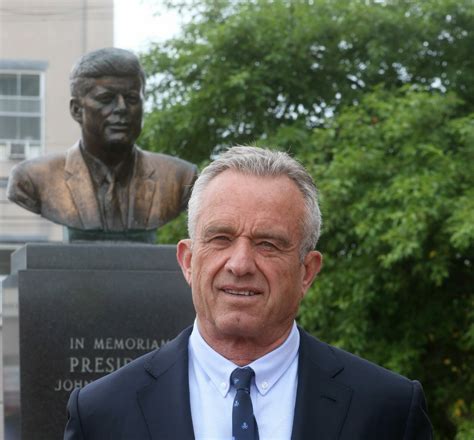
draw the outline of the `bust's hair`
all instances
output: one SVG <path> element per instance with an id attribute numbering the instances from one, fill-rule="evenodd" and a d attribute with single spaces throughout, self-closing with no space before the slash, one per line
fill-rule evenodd
<path id="1" fill-rule="evenodd" d="M 130 51 L 118 48 L 104 48 L 87 53 L 80 58 L 73 67 L 70 76 L 70 89 L 72 97 L 80 97 L 86 95 L 94 83 L 93 79 L 105 76 L 109 76 L 126 77 L 126 76 L 139 77 L 142 84 L 142 90 L 145 86 L 145 74 L 140 64 L 138 57 Z"/>
<path id="2" fill-rule="evenodd" d="M 226 170 L 233 170 L 243 174 L 261 177 L 273 177 L 286 176 L 294 182 L 301 193 L 305 204 L 305 213 L 304 218 L 300 219 L 303 237 L 300 249 L 301 258 L 315 248 L 319 237 L 321 225 L 321 215 L 318 203 L 317 189 L 312 178 L 303 166 L 297 161 L 284 152 L 247 146 L 236 146 L 229 149 L 204 168 L 194 185 L 188 206 L 188 235 L 193 240 L 196 232 L 196 228 L 204 191 L 212 180 Z"/>

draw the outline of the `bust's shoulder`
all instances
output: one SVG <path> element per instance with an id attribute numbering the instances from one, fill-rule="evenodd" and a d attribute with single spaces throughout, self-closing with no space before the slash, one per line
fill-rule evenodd
<path id="1" fill-rule="evenodd" d="M 63 169 L 65 164 L 66 157 L 66 153 L 53 153 L 43 156 L 31 159 L 25 160 L 14 166 L 11 172 L 11 176 L 27 174 L 31 176 L 38 174 L 42 175 L 44 173 L 53 171 L 57 169 Z"/>
<path id="2" fill-rule="evenodd" d="M 145 160 L 150 164 L 152 164 L 156 166 L 171 167 L 175 169 L 192 170 L 198 169 L 195 165 L 183 159 L 173 156 L 162 153 L 158 153 L 144 150 L 138 147 L 137 146 L 137 150 L 139 157 Z"/>
<path id="3" fill-rule="evenodd" d="M 12 168 L 9 176 L 7 190 L 7 198 L 11 201 L 37 214 L 41 213 L 42 198 L 41 194 L 46 193 L 63 179 L 65 162 L 65 154 L 52 154 L 40 157 L 23 161 Z"/>

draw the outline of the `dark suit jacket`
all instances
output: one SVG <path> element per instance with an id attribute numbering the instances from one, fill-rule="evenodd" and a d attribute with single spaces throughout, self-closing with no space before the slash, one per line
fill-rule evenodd
<path id="1" fill-rule="evenodd" d="M 21 162 L 11 172 L 7 192 L 8 198 L 19 205 L 52 221 L 73 228 L 84 230 L 103 230 L 99 208 L 89 171 L 80 151 L 78 142 L 65 153 L 48 155 L 38 158 Z M 185 161 L 168 155 L 147 152 L 136 147 L 137 152 L 134 169 L 129 188 L 129 204 L 127 228 L 133 230 L 155 229 L 177 216 L 186 206 L 191 187 L 197 174 L 197 167 Z"/>
<path id="2" fill-rule="evenodd" d="M 424 397 L 421 385 L 341 350 L 320 342 L 300 329 L 301 337 L 299 356 L 298 385 L 292 439 L 338 440 L 423 440 L 431 438 L 431 426 L 427 415 Z M 68 405 L 69 420 L 67 424 L 64 439 L 69 440 L 146 440 L 185 440 L 194 438 L 189 399 L 188 368 L 188 340 L 192 328 L 188 328 L 167 345 L 134 361 L 121 369 L 90 384 L 81 390 L 77 389 L 71 394 Z"/>

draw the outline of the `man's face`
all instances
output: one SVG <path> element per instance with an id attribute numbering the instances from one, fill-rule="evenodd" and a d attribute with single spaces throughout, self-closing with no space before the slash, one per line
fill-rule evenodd
<path id="1" fill-rule="evenodd" d="M 106 76 L 94 79 L 88 79 L 94 84 L 82 98 L 73 98 L 71 102 L 71 113 L 74 119 L 81 124 L 84 147 L 94 155 L 99 155 L 109 151 L 110 153 L 130 148 L 134 143 L 140 134 L 143 111 L 143 94 L 141 81 L 139 77 L 123 77 Z"/>
<path id="2" fill-rule="evenodd" d="M 260 344 L 269 344 L 287 334 L 296 315 L 300 302 L 320 268 L 321 255 L 314 251 L 307 254 L 302 262 L 300 256 L 300 246 L 302 238 L 300 221 L 305 213 L 303 197 L 294 183 L 288 177 L 255 177 L 228 170 L 214 178 L 203 193 L 193 244 L 188 240 L 181 241 L 178 246 L 178 258 L 184 274 L 191 287 L 200 330 L 207 341 L 244 338 Z"/>

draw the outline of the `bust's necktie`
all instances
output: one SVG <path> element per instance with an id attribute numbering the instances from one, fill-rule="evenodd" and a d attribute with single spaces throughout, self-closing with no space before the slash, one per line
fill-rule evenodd
<path id="1" fill-rule="evenodd" d="M 105 230 L 110 231 L 118 231 L 126 229 L 122 223 L 122 218 L 120 204 L 117 193 L 118 189 L 118 183 L 115 178 L 111 173 L 108 173 L 105 180 L 107 189 L 104 198 L 105 224 Z"/>
<path id="2" fill-rule="evenodd" d="M 253 413 L 253 409 L 250 394 L 250 390 L 251 380 L 254 375 L 254 371 L 249 367 L 237 368 L 231 373 L 231 383 L 237 390 L 233 405 L 232 420 L 232 430 L 233 440 L 258 440 L 259 438 L 257 424 Z"/>

